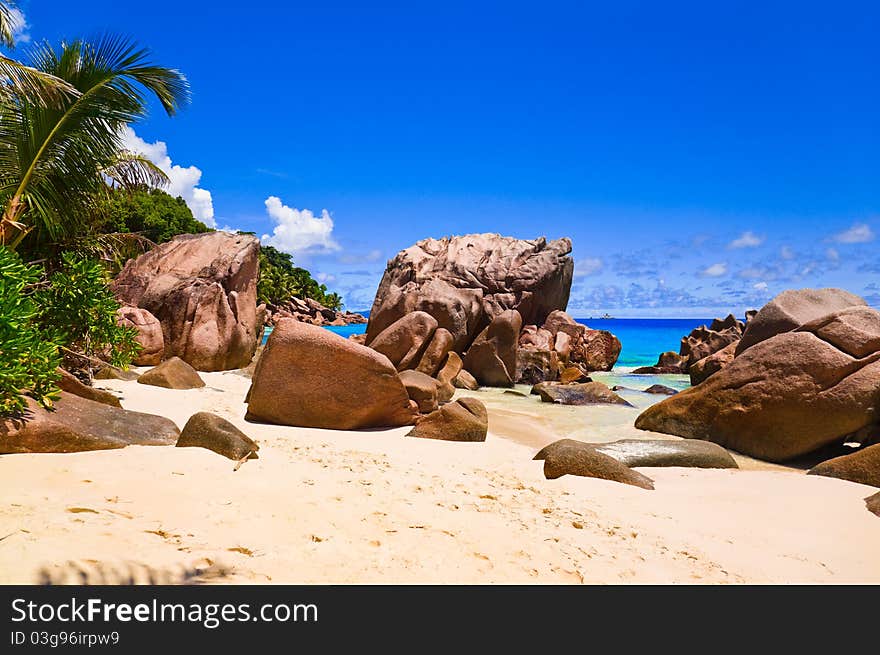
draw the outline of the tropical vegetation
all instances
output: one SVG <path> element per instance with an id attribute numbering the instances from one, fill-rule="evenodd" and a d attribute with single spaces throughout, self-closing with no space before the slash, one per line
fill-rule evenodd
<path id="1" fill-rule="evenodd" d="M 149 50 L 124 37 L 108 35 L 95 40 L 78 39 L 55 46 L 45 42 L 33 45 L 24 61 L 0 54 L 0 415 L 25 409 L 25 393 L 47 406 L 51 404 L 60 365 L 90 374 L 92 363 L 108 362 L 125 368 L 137 353 L 136 332 L 117 323 L 118 304 L 108 286 L 109 279 L 127 260 L 178 234 L 204 232 L 210 229 L 195 219 L 184 201 L 162 191 L 170 182 L 165 173 L 145 156 L 124 149 L 123 128 L 145 117 L 149 101 L 155 100 L 170 117 L 189 102 L 189 85 L 180 71 L 154 64 Z M 312 298 L 331 308 L 341 308 L 341 299 L 292 262 L 291 256 L 266 246 L 261 253 L 262 274 L 258 286 L 261 301 L 279 304 L 294 296 Z M 14 47 L 17 17 L 11 2 L 0 0 L 0 46 Z"/>

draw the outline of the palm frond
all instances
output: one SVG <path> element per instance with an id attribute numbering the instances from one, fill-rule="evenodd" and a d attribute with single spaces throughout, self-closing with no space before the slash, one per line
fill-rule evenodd
<path id="1" fill-rule="evenodd" d="M 14 47 L 15 43 L 15 31 L 18 26 L 16 18 L 13 12 L 13 4 L 5 1 L 0 1 L 0 45 L 10 48 Z"/>
<path id="2" fill-rule="evenodd" d="M 53 238 L 59 238 L 71 229 L 70 220 L 103 182 L 101 174 L 119 164 L 122 147 L 121 128 L 146 116 L 148 96 L 156 96 L 168 114 L 172 114 L 189 101 L 189 88 L 185 77 L 177 71 L 156 66 L 149 61 L 149 51 L 122 37 L 106 36 L 94 41 L 74 41 L 56 49 L 45 43 L 37 45 L 31 52 L 32 63 L 39 71 L 62 79 L 77 91 L 79 95 L 65 99 L 61 106 L 46 106 L 18 94 L 0 110 L 0 199 L 6 207 L 0 231 L 0 239 L 7 238 L 3 230 L 14 221 L 31 225 Z M 143 162 L 128 161 L 128 173 L 156 181 L 160 177 Z"/>
<path id="3" fill-rule="evenodd" d="M 102 171 L 103 175 L 110 179 L 114 184 L 124 189 L 130 190 L 141 187 L 158 188 L 166 188 L 170 182 L 168 175 L 158 166 L 143 155 L 127 151 L 123 151 L 117 154 L 116 161 Z"/>
<path id="4" fill-rule="evenodd" d="M 43 72 L 0 54 L 0 93 L 7 98 L 16 95 L 27 97 L 32 101 L 46 105 L 57 105 L 62 102 L 68 97 L 76 97 L 80 92 L 64 81 L 52 75 Z"/>

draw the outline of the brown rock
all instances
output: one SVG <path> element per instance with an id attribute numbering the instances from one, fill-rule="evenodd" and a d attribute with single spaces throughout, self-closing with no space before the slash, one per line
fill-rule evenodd
<path id="1" fill-rule="evenodd" d="M 661 395 L 674 395 L 678 393 L 678 391 L 667 386 L 660 384 L 655 384 L 650 386 L 644 390 L 645 393 Z"/>
<path id="2" fill-rule="evenodd" d="M 491 233 L 424 240 L 398 254 L 388 264 L 371 311 L 367 343 L 371 343 L 380 332 L 409 312 L 419 310 L 429 313 L 456 338 L 454 348 L 458 353 L 466 350 L 484 326 L 505 310 L 517 309 L 526 324 L 542 324 L 549 312 L 567 306 L 573 271 L 570 239 L 548 242 L 543 238 L 527 242 Z"/>
<path id="3" fill-rule="evenodd" d="M 415 311 L 404 316 L 384 330 L 370 343 L 370 347 L 387 357 L 398 371 L 414 368 L 419 363 L 421 355 L 430 342 L 438 325 L 437 320 L 427 313 L 420 311 Z"/>
<path id="4" fill-rule="evenodd" d="M 707 441 L 686 439 L 678 440 L 654 440 L 628 439 L 615 442 L 590 444 L 603 453 L 630 467 L 680 467 L 703 468 L 739 468 L 734 459 L 725 449 L 718 445 Z"/>
<path id="5" fill-rule="evenodd" d="M 122 448 L 129 445 L 172 445 L 176 440 L 180 432 L 173 422 L 163 417 L 131 411 L 90 400 L 62 391 L 59 399 L 54 403 L 53 411 L 47 410 L 31 399 L 27 398 L 27 410 L 22 418 L 9 418 L 0 420 L 0 454 L 19 453 L 63 453 Z"/>
<path id="6" fill-rule="evenodd" d="M 199 412 L 191 417 L 187 422 L 176 443 L 176 447 L 200 447 L 208 449 L 232 460 L 239 461 L 245 458 L 252 459 L 258 459 L 259 445 L 226 419 L 208 412 Z"/>
<path id="7" fill-rule="evenodd" d="M 567 363 L 570 357 L 572 349 L 571 337 L 566 332 L 558 332 L 555 338 L 553 347 L 562 362 Z"/>
<path id="8" fill-rule="evenodd" d="M 840 289 L 833 288 L 789 290 L 778 295 L 761 308 L 747 324 L 741 341 L 736 352 L 737 357 L 753 345 L 779 334 L 791 331 L 810 322 L 850 307 L 867 305 L 862 298 Z"/>
<path id="9" fill-rule="evenodd" d="M 875 494 L 866 498 L 865 497 L 866 508 L 872 513 L 879 517 L 880 517 L 880 492 Z"/>
<path id="10" fill-rule="evenodd" d="M 346 430 L 407 425 L 412 424 L 416 417 L 403 384 L 387 357 L 371 349 L 338 336 L 327 330 L 289 319 L 281 319 L 268 339 L 249 393 L 247 419 L 286 425 Z"/>
<path id="11" fill-rule="evenodd" d="M 400 372 L 400 379 L 404 386 L 410 399 L 416 402 L 420 413 L 429 413 L 438 409 L 438 394 L 440 383 L 435 379 L 421 372 L 412 370 Z"/>
<path id="12" fill-rule="evenodd" d="M 138 333 L 136 341 L 142 348 L 132 363 L 138 366 L 153 366 L 161 362 L 164 352 L 164 338 L 161 324 L 155 316 L 145 309 L 127 306 L 123 306 L 117 311 L 119 324 L 136 329 Z"/>
<path id="13" fill-rule="evenodd" d="M 488 428 L 488 414 L 484 405 L 479 400 L 472 398 L 461 398 L 455 402 L 445 405 L 438 410 L 418 420 L 415 427 L 405 436 L 453 441 L 482 442 L 486 440 Z"/>
<path id="14" fill-rule="evenodd" d="M 727 366 L 703 382 L 645 410 L 636 422 L 636 428 L 713 441 L 731 449 L 766 460 L 781 461 L 805 454 L 824 446 L 842 442 L 845 437 L 875 423 L 880 373 L 880 351 L 856 359 L 835 344 L 805 330 L 780 334 L 755 344 L 739 355 Z M 873 310 L 841 311 L 835 319 L 819 323 L 813 329 L 836 335 L 850 334 L 857 324 L 860 333 L 880 335 L 880 314 Z M 866 324 L 866 312 L 872 312 L 873 328 Z M 843 339 L 841 345 L 854 346 Z"/>
<path id="15" fill-rule="evenodd" d="M 703 382 L 709 377 L 722 369 L 733 361 L 738 342 L 732 342 L 720 350 L 710 355 L 699 360 L 691 365 L 688 370 L 691 384 L 695 386 Z"/>
<path id="16" fill-rule="evenodd" d="M 538 394 L 543 402 L 570 405 L 613 404 L 633 407 L 630 403 L 622 398 L 605 385 L 599 382 L 590 382 L 581 384 L 561 384 L 537 385 Z"/>
<path id="17" fill-rule="evenodd" d="M 573 360 L 579 363 L 588 371 L 611 371 L 618 358 L 621 351 L 622 345 L 618 338 L 608 331 L 587 329 L 584 335 L 583 345 L 574 350 Z"/>
<path id="18" fill-rule="evenodd" d="M 516 359 L 522 320 L 517 310 L 508 310 L 499 314 L 471 345 L 463 360 L 464 366 L 476 379 L 483 386 L 507 387 L 513 386 L 516 370 Z"/>
<path id="19" fill-rule="evenodd" d="M 558 354 L 553 350 L 540 350 L 528 349 L 520 347 L 517 352 L 516 369 L 516 383 L 533 385 L 545 381 L 553 381 L 558 378 L 560 365 Z"/>
<path id="20" fill-rule="evenodd" d="M 562 384 L 581 383 L 591 382 L 592 381 L 579 367 L 570 367 L 562 371 L 559 380 Z"/>
<path id="21" fill-rule="evenodd" d="M 737 344 L 741 338 L 741 334 L 737 328 L 728 328 L 720 332 L 712 330 L 705 326 L 700 326 L 681 339 L 680 355 L 687 360 L 684 370 L 688 370 L 691 365 L 723 349 L 731 344 Z"/>
<path id="22" fill-rule="evenodd" d="M 348 339 L 352 341 L 361 345 L 365 345 L 366 339 L 366 333 L 356 334 L 349 335 Z"/>
<path id="23" fill-rule="evenodd" d="M 121 408 L 121 404 L 118 398 L 110 392 L 85 385 L 73 375 L 64 369 L 58 368 L 57 373 L 61 376 L 56 385 L 62 390 L 86 399 L 112 406 Z"/>
<path id="24" fill-rule="evenodd" d="M 668 351 L 661 354 L 658 358 L 657 364 L 655 366 L 662 369 L 674 369 L 678 372 L 683 373 L 687 371 L 687 357 L 682 357 L 680 354 L 673 351 Z"/>
<path id="25" fill-rule="evenodd" d="M 861 449 L 851 454 L 833 458 L 820 463 L 809 470 L 808 474 L 837 478 L 880 488 L 880 444 Z"/>
<path id="26" fill-rule="evenodd" d="M 548 330 L 534 326 L 526 326 L 523 330 L 519 342 L 520 347 L 536 350 L 552 350 L 554 346 L 555 340 L 553 336 Z"/>
<path id="27" fill-rule="evenodd" d="M 462 369 L 457 375 L 453 381 L 453 384 L 456 388 L 473 391 L 479 390 L 480 386 L 476 379 L 466 370 Z"/>
<path id="28" fill-rule="evenodd" d="M 144 373 L 137 379 L 138 383 L 179 390 L 191 389 L 204 387 L 205 383 L 194 368 L 178 357 L 172 357 Z"/>
<path id="29" fill-rule="evenodd" d="M 139 374 L 131 370 L 125 370 L 109 365 L 104 365 L 94 373 L 94 379 L 116 379 L 126 381 L 133 381 L 138 379 Z"/>
<path id="30" fill-rule="evenodd" d="M 453 397 L 455 393 L 455 381 L 462 370 L 463 365 L 460 356 L 452 350 L 447 355 L 446 361 L 438 372 L 436 376 L 439 383 L 438 392 L 438 401 L 442 404 L 450 401 Z"/>
<path id="31" fill-rule="evenodd" d="M 544 460 L 544 474 L 547 479 L 555 479 L 565 475 L 573 475 L 596 478 L 628 484 L 650 490 L 654 489 L 653 480 L 635 471 L 589 444 L 569 439 L 562 439 L 545 447 L 535 455 L 534 460 Z"/>
<path id="32" fill-rule="evenodd" d="M 435 332 L 430 342 L 425 350 L 417 367 L 417 370 L 430 376 L 435 376 L 446 359 L 448 353 L 452 350 L 454 339 L 451 333 L 444 328 L 438 328 Z"/>
<path id="33" fill-rule="evenodd" d="M 165 357 L 177 356 L 199 370 L 210 371 L 242 368 L 249 363 L 260 338 L 262 325 L 257 325 L 256 285 L 258 274 L 259 241 L 254 236 L 217 231 L 196 235 L 181 235 L 128 262 L 112 284 L 116 297 L 125 305 L 146 309 L 162 323 Z"/>

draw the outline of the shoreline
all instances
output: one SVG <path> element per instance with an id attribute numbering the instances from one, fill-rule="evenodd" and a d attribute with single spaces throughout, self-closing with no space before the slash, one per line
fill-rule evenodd
<path id="1" fill-rule="evenodd" d="M 233 472 L 233 463 L 204 449 L 132 446 L 122 450 L 0 457 L 7 501 L 0 516 L 0 584 L 33 583 L 43 565 L 60 574 L 69 559 L 86 568 L 132 561 L 160 570 L 210 563 L 228 574 L 204 582 L 269 583 L 855 583 L 880 582 L 880 565 L 872 555 L 880 546 L 880 522 L 864 508 L 863 499 L 876 489 L 774 465 L 753 466 L 738 458 L 744 470 L 638 469 L 656 481 L 655 492 L 589 478 L 544 479 L 541 464 L 530 459 L 542 442 L 587 431 L 594 441 L 657 436 L 631 427 L 636 408 L 541 407 L 541 415 L 522 398 L 494 390 L 475 393 L 489 408 L 490 432 L 486 443 L 455 443 L 403 438 L 409 428 L 356 432 L 305 429 L 244 422 L 242 398 L 251 381 L 239 372 L 204 373 L 206 388 L 181 392 L 116 380 L 97 383 L 117 393 L 128 410 L 161 412 L 181 426 L 191 414 L 203 409 L 222 415 L 260 443 L 260 456 Z"/>

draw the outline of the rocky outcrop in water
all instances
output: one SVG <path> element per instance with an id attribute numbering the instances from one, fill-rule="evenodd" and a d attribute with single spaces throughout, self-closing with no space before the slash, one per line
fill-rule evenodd
<path id="1" fill-rule="evenodd" d="M 274 326 L 279 319 L 289 318 L 319 326 L 341 326 L 355 324 L 364 324 L 368 322 L 367 318 L 360 314 L 347 311 L 335 310 L 326 307 L 317 301 L 310 298 L 291 297 L 288 301 L 278 304 L 266 304 L 266 325 Z"/>
<path id="2" fill-rule="evenodd" d="M 701 383 L 649 408 L 636 420 L 636 428 L 713 441 L 734 450 L 769 461 L 783 461 L 849 440 L 862 441 L 877 433 L 880 369 L 880 313 L 864 305 L 864 300 L 837 290 L 789 291 L 768 303 L 769 318 L 763 317 L 764 307 L 751 320 L 759 326 L 776 326 L 771 330 L 763 327 L 757 332 L 772 335 L 756 341 L 743 350 L 740 346 L 731 362 Z M 795 315 L 808 321 L 792 328 Z M 828 300 L 823 311 L 821 298 Z M 854 304 L 842 308 L 847 301 Z"/>
<path id="3" fill-rule="evenodd" d="M 250 362 L 262 333 L 262 309 L 258 312 L 256 300 L 256 288 L 259 266 L 259 242 L 254 236 L 217 231 L 196 235 L 181 235 L 128 262 L 111 285 L 122 305 L 145 309 L 161 323 L 164 345 L 163 358 L 177 356 L 199 370 L 212 371 L 242 368 Z"/>

